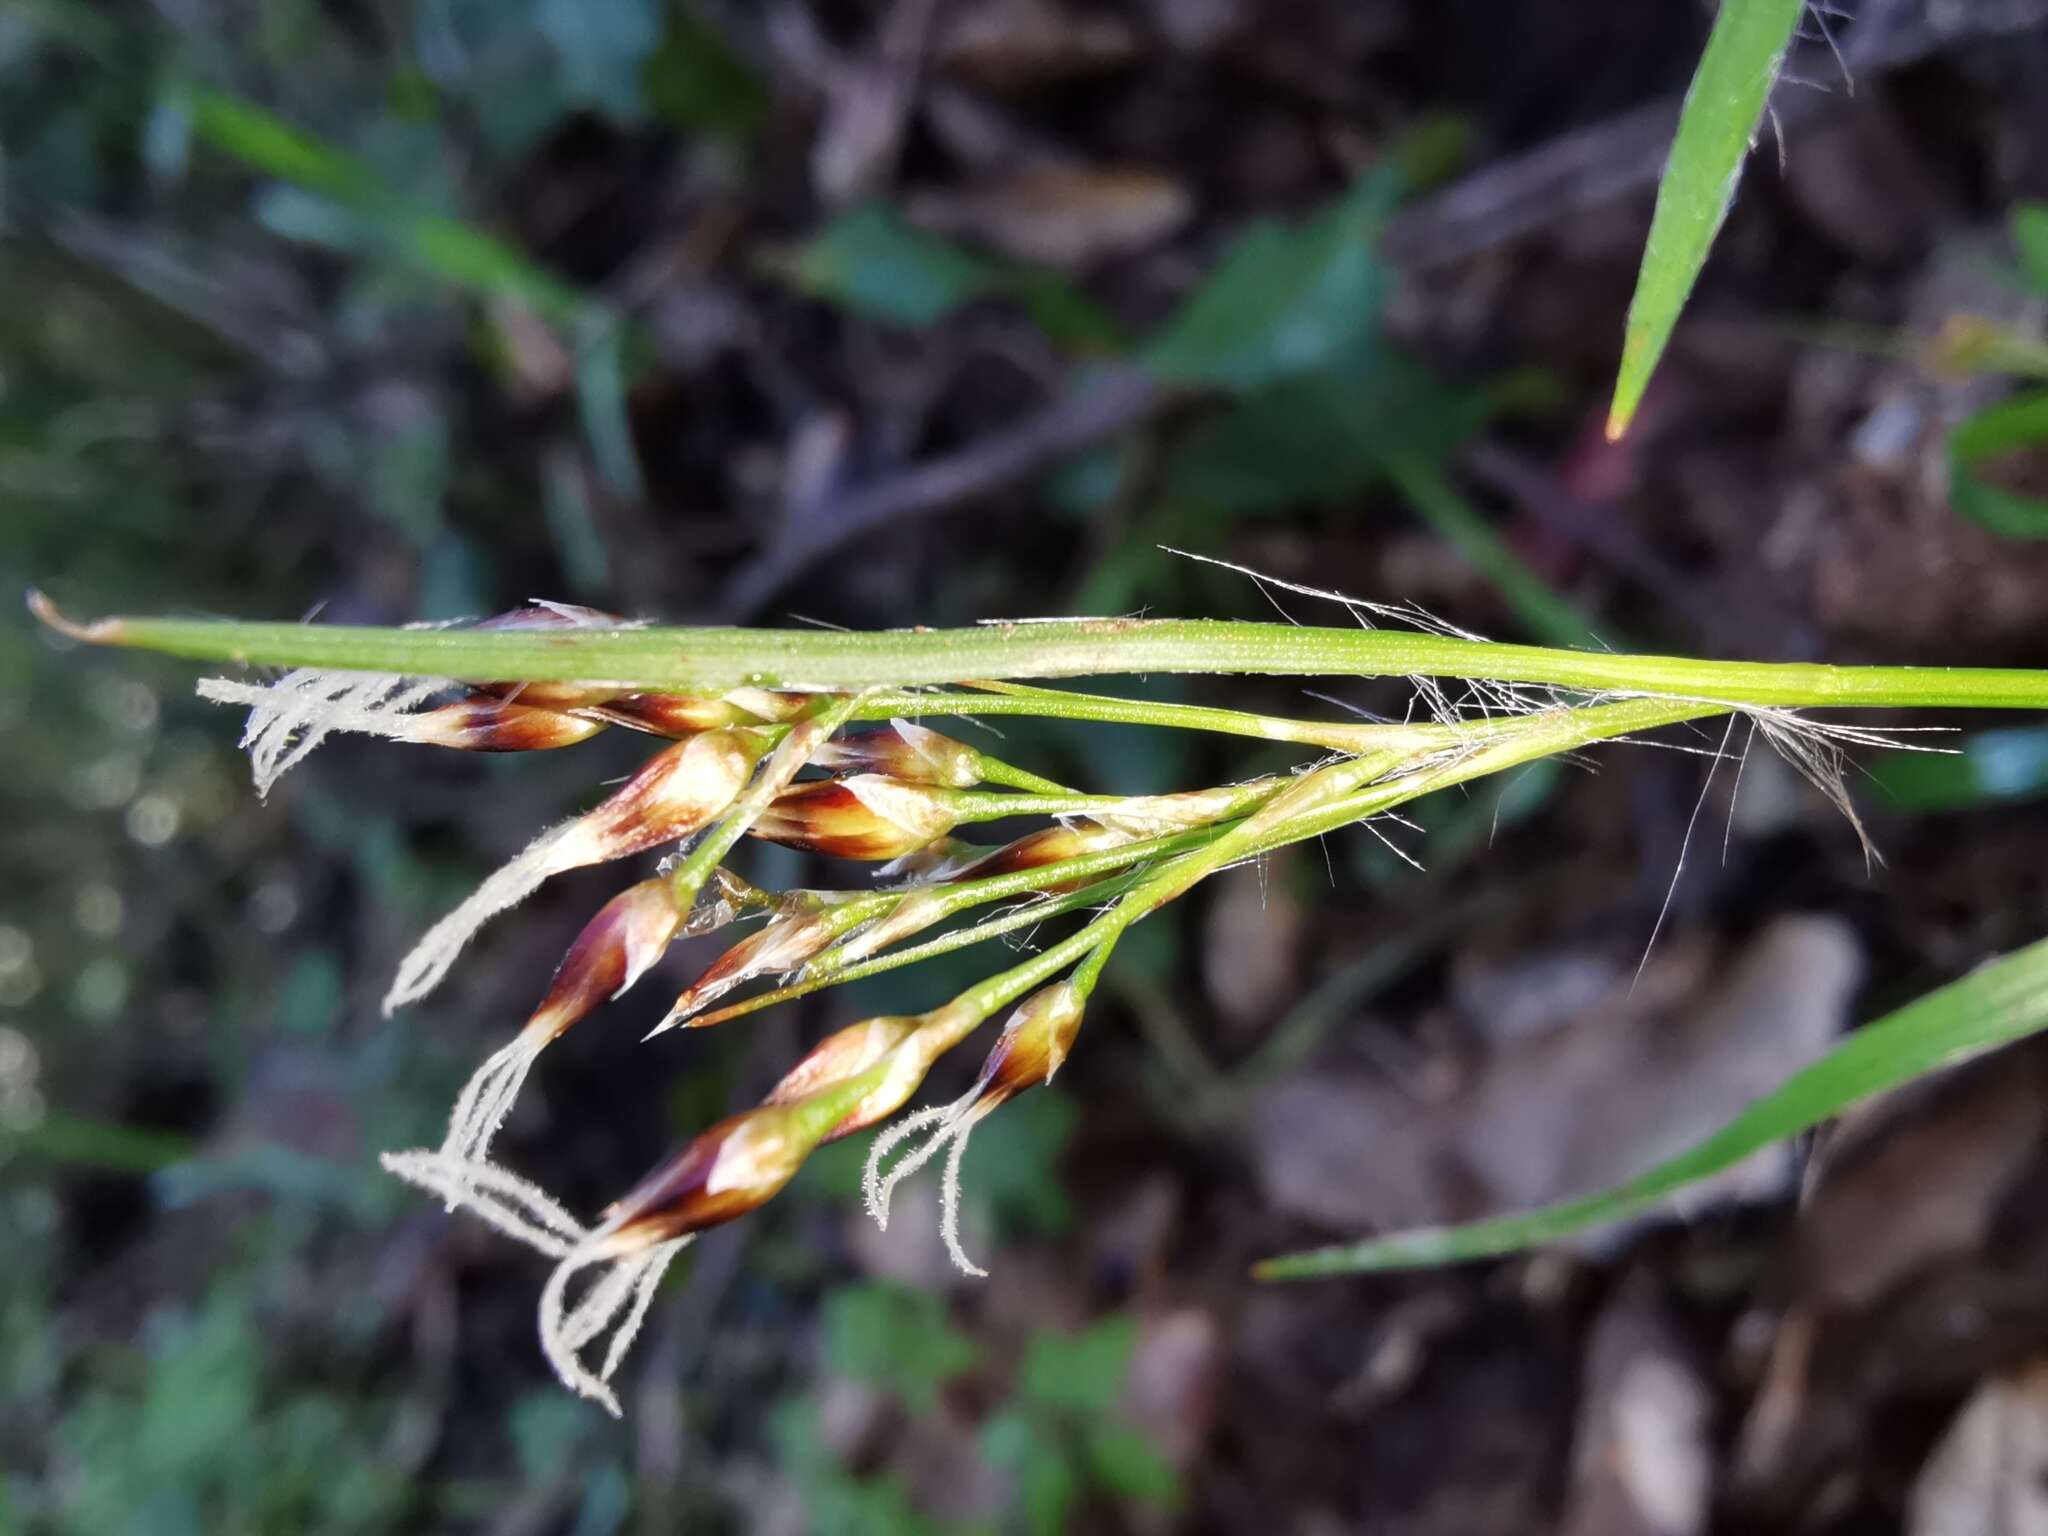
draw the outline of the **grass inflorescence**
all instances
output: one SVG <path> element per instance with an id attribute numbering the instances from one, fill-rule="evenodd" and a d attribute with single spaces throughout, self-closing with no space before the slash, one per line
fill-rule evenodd
<path id="1" fill-rule="evenodd" d="M 1703 749 L 1720 758 L 1742 719 L 1842 804 L 1841 751 L 1889 738 L 1796 712 L 1816 704 L 2048 707 L 2048 672 L 1785 666 L 1495 645 L 1413 614 L 1349 603 L 1357 629 L 1170 621 L 1070 620 L 887 634 L 662 630 L 567 606 L 539 604 L 475 624 L 398 630 L 115 619 L 76 626 L 38 598 L 37 612 L 72 638 L 293 669 L 267 680 L 208 679 L 201 694 L 249 710 L 244 740 L 263 789 L 337 730 L 467 751 L 563 750 L 606 730 L 640 731 L 659 743 L 642 766 L 586 813 L 545 831 L 428 931 L 397 969 L 386 1011 L 418 1001 L 442 980 L 476 931 L 560 871 L 641 856 L 662 857 L 591 916 L 524 1025 L 479 1067 L 457 1099 L 440 1145 L 386 1155 L 388 1170 L 556 1260 L 539 1306 L 542 1347 L 565 1385 L 618 1411 L 610 1384 L 670 1259 L 700 1231 L 756 1209 L 781 1191 L 816 1146 L 889 1121 L 916 1096 L 933 1066 L 993 1019 L 1003 1023 L 966 1095 L 910 1113 L 874 1139 L 865 1180 L 868 1209 L 882 1223 L 902 1179 L 943 1155 L 941 1235 L 959 1268 L 979 1274 L 957 1231 L 961 1157 L 974 1126 L 1018 1093 L 1050 1079 L 1075 1046 L 1092 992 L 1126 931 L 1219 871 L 1385 815 L 1430 792 L 1606 741 L 1707 719 L 1727 721 Z M 675 939 L 752 925 L 682 989 L 655 1031 L 715 1026 L 764 1007 L 1074 914 L 1085 922 L 920 1013 L 869 1018 L 825 1037 L 760 1102 L 698 1133 L 591 1223 L 491 1157 L 494 1138 L 545 1046 L 647 976 Z M 1255 738 L 1303 753 L 1287 772 L 1167 793 L 1110 796 L 1068 788 L 924 723 L 986 714 L 1129 723 Z M 1400 722 L 1299 719 L 1040 687 L 1042 680 L 1145 671 L 1408 677 L 1415 704 Z M 727 864 L 749 838 L 878 865 L 879 879 L 852 889 L 761 889 Z M 1003 842 L 972 841 L 976 826 L 1025 819 L 1034 825 Z M 1342 1255 L 1282 1274 L 1344 1268 Z"/>

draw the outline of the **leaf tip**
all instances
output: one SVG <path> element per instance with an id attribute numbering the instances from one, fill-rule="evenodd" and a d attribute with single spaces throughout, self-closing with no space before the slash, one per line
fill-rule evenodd
<path id="1" fill-rule="evenodd" d="M 26 606 L 38 621 L 50 630 L 69 639 L 86 644 L 120 644 L 126 639 L 126 623 L 119 619 L 104 619 L 82 624 L 64 615 L 51 598 L 39 589 L 29 588 L 25 595 Z"/>

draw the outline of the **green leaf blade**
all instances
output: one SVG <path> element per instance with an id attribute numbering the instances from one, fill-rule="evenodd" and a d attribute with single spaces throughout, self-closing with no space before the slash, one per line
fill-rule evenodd
<path id="1" fill-rule="evenodd" d="M 2048 1028 L 2048 940 L 2039 941 L 1927 995 L 1858 1031 L 1693 1147 L 1619 1186 L 1529 1211 L 1443 1228 L 1425 1228 L 1269 1260 L 1254 1270 L 1261 1280 L 1295 1280 L 1433 1266 L 1495 1257 L 1546 1244 L 1654 1209 L 1669 1197 L 1864 1100 L 1990 1049 Z"/>
<path id="2" fill-rule="evenodd" d="M 1618 439 L 1629 426 L 1732 201 L 1740 174 L 1806 0 L 1724 0 L 1687 96 L 1659 192 L 1639 277 L 1626 322 L 1623 352 L 1607 429 L 1609 439 Z"/>

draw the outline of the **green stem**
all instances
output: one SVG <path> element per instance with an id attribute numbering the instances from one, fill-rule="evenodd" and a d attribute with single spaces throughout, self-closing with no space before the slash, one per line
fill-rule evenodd
<path id="1" fill-rule="evenodd" d="M 1384 630 L 1318 628 L 1207 620 L 1103 619 L 880 633 L 716 628 L 559 631 L 413 630 L 339 626 L 116 618 L 85 626 L 69 624 L 38 593 L 31 600 L 40 616 L 74 638 L 220 662 L 374 670 L 469 681 L 610 681 L 637 688 L 721 694 L 744 685 L 829 691 L 955 685 L 980 680 L 1151 673 L 1462 677 L 1625 695 L 1654 694 L 1741 706 L 1925 706 L 2048 709 L 2048 670 L 1735 662 L 1541 648 Z"/>
<path id="2" fill-rule="evenodd" d="M 1067 787 L 984 753 L 978 753 L 976 763 L 983 783 L 1026 792 L 1036 796 L 1065 796 L 1077 793 Z"/>
<path id="3" fill-rule="evenodd" d="M 1299 720 L 1215 707 L 1040 688 L 1022 684 L 977 681 L 965 684 L 974 693 L 909 693 L 875 696 L 877 708 L 887 699 L 896 714 L 913 715 L 1051 717 L 1080 722 L 1142 725 L 1202 731 L 1346 751 L 1365 750 L 1361 742 L 1372 734 L 1400 730 L 1396 727 Z"/>
<path id="4" fill-rule="evenodd" d="M 1015 817 L 1083 815 L 1114 819 L 1120 817 L 1186 825 L 1200 825 L 1241 815 L 1272 796 L 1289 782 L 1285 777 L 1270 777 L 1201 792 L 1150 796 L 1127 796 L 1066 793 L 1057 795 L 1034 793 L 1000 794 L 972 790 L 936 791 L 963 825 Z"/>

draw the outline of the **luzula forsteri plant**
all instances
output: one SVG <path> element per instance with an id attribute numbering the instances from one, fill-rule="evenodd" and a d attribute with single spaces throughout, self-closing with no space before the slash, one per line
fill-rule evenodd
<path id="1" fill-rule="evenodd" d="M 476 751 L 568 747 L 610 727 L 641 731 L 667 742 L 593 809 L 542 834 L 426 934 L 398 969 L 387 1011 L 427 994 L 478 928 L 559 871 L 661 851 L 659 870 L 620 891 L 586 923 L 526 1024 L 464 1086 L 440 1146 L 386 1155 L 387 1169 L 557 1260 L 539 1305 L 542 1348 L 566 1385 L 618 1411 L 609 1385 L 672 1256 L 698 1232 L 751 1211 L 778 1193 L 818 1145 L 887 1122 L 915 1096 L 934 1063 L 995 1017 L 1004 1022 L 972 1088 L 955 1102 L 915 1111 L 875 1138 L 866 1163 L 867 1205 L 880 1223 L 901 1180 L 943 1153 L 943 1238 L 960 1268 L 979 1274 L 958 1240 L 960 1158 L 974 1125 L 1014 1095 L 1051 1078 L 1073 1047 L 1092 991 L 1125 929 L 1219 870 L 1388 813 L 1416 797 L 1533 760 L 1662 727 L 1722 716 L 1705 749 L 1718 757 L 1744 719 L 1838 797 L 1841 746 L 1887 739 L 1792 712 L 1813 705 L 2048 707 L 2048 673 L 1721 663 L 1493 645 L 1424 619 L 1343 600 L 1358 629 L 1169 621 L 1073 621 L 896 634 L 652 629 L 565 605 L 538 605 L 479 624 L 399 630 L 127 620 L 72 626 L 38 598 L 38 613 L 76 639 L 295 668 L 268 682 L 208 679 L 202 695 L 249 709 L 245 740 L 262 790 L 335 730 Z M 544 1046 L 643 977 L 675 938 L 760 920 L 682 991 L 657 1029 L 714 1025 L 780 1001 L 1082 911 L 1077 930 L 921 1014 L 870 1018 L 828 1035 L 756 1106 L 703 1130 L 590 1225 L 490 1157 L 492 1140 Z M 918 722 L 993 714 L 1115 721 L 1252 736 L 1315 754 L 1293 772 L 1185 793 L 1129 797 L 1076 793 Z M 1022 680 L 1162 671 L 1408 677 L 1421 707 L 1401 723 L 1305 720 L 1045 689 Z M 870 889 L 764 891 L 725 868 L 725 859 L 747 837 L 883 865 Z M 994 847 L 960 836 L 979 823 L 1037 816 L 1045 825 Z"/>

